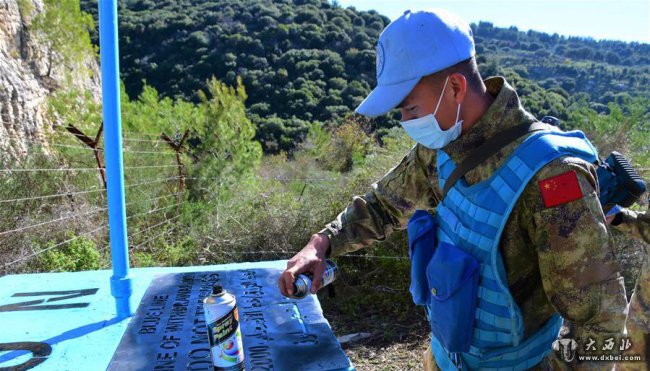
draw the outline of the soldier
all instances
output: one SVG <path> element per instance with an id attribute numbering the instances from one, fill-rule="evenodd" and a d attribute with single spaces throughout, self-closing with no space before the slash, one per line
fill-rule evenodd
<path id="1" fill-rule="evenodd" d="M 545 124 L 542 131 L 518 137 L 466 173 L 446 194 L 444 186 L 453 173 L 477 148 L 521 127 L 530 127 L 537 120 L 522 107 L 514 89 L 501 76 L 482 80 L 476 65 L 474 43 L 469 25 L 447 11 L 406 12 L 382 31 L 377 47 L 377 86 L 356 110 L 360 115 L 377 116 L 399 107 L 404 129 L 418 144 L 365 195 L 353 197 L 352 203 L 318 233 L 288 263 L 278 282 L 283 295 L 291 294 L 295 275 L 306 271 L 314 273 L 312 292 L 317 292 L 327 256 L 340 256 L 385 239 L 393 230 L 404 229 L 418 208 L 433 211 L 436 246 L 413 246 L 411 292 L 416 302 L 426 306 L 432 326 L 431 346 L 425 355 L 425 368 L 446 370 L 487 368 L 516 370 L 531 369 L 611 369 L 611 363 L 567 363 L 550 349 L 564 319 L 561 336 L 586 343 L 589 338 L 599 342 L 622 335 L 626 314 L 625 291 L 596 191 L 595 150 L 579 133 L 565 133 Z M 467 322 L 453 316 L 470 313 Z M 459 310 L 445 311 L 448 304 Z M 449 314 L 451 321 L 440 320 Z"/>
<path id="2" fill-rule="evenodd" d="M 650 260 L 646 259 L 636 284 L 634 292 L 630 300 L 628 319 L 626 323 L 628 336 L 631 346 L 625 353 L 631 356 L 636 355 L 641 355 L 646 365 L 635 362 L 622 362 L 617 367 L 618 370 L 648 370 L 647 365 L 650 361 Z M 646 212 L 636 212 L 628 209 L 624 209 L 614 216 L 607 218 L 611 225 L 631 236 L 650 244 L 650 215 Z"/>

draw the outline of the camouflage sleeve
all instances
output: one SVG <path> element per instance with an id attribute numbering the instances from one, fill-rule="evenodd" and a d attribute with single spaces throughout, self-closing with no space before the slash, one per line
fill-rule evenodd
<path id="1" fill-rule="evenodd" d="M 592 338 L 601 350 L 606 340 L 612 338 L 619 339 L 623 333 L 626 316 L 626 300 L 623 282 L 596 191 L 597 186 L 595 170 L 591 164 L 573 157 L 564 157 L 553 161 L 540 170 L 531 181 L 522 195 L 524 206 L 529 212 L 528 221 L 523 223 L 537 252 L 542 283 L 550 303 L 565 318 L 562 337 L 575 339 L 579 343 L 578 354 L 584 350 Z M 545 180 L 569 172 L 575 172 L 582 198 L 578 192 L 574 200 L 548 207 L 543 198 L 541 187 Z M 548 361 L 553 365 L 552 369 L 611 369 L 612 365 L 606 362 L 565 364 L 553 351 Z"/>
<path id="2" fill-rule="evenodd" d="M 617 366 L 617 370 L 647 370 L 648 367 L 642 369 L 643 363 L 650 364 L 650 261 L 646 260 L 642 268 L 640 276 L 637 280 L 634 292 L 630 299 L 628 319 L 626 324 L 630 347 L 624 354 L 628 356 L 636 356 L 641 357 L 640 362 L 628 361 L 622 362 Z"/>
<path id="3" fill-rule="evenodd" d="M 402 160 L 397 166 L 392 169 L 380 180 L 372 185 L 371 190 L 364 195 L 353 197 L 352 203 L 319 233 L 327 235 L 330 240 L 330 255 L 336 256 L 355 251 L 376 241 L 384 240 L 394 229 L 403 229 L 411 216 L 416 209 L 429 208 L 434 207 L 440 200 L 438 187 L 434 190 L 431 184 L 437 184 L 437 178 L 435 174 L 435 151 L 416 145 Z"/>
<path id="4" fill-rule="evenodd" d="M 631 356 L 641 356 L 641 362 L 650 363 L 650 261 L 646 259 L 636 283 L 633 295 L 630 300 L 628 319 L 626 324 L 631 347 L 624 354 Z M 623 217 L 615 227 L 632 236 L 640 239 L 650 244 L 650 215 L 646 212 L 637 212 L 625 209 L 619 214 Z M 627 361 L 628 362 L 621 362 L 618 366 L 618 370 L 641 370 L 644 363 Z"/>
<path id="5" fill-rule="evenodd" d="M 637 212 L 626 209 L 621 209 L 619 221 L 617 216 L 612 223 L 613 226 L 632 237 L 637 238 L 647 243 L 650 243 L 650 215 L 646 212 Z"/>

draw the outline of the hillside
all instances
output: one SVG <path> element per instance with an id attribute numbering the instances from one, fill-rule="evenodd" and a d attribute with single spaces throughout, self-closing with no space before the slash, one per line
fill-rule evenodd
<path id="1" fill-rule="evenodd" d="M 205 88 L 205 82 L 212 75 L 232 86 L 241 75 L 248 94 L 247 107 L 249 115 L 258 128 L 257 135 L 267 153 L 293 149 L 305 137 L 310 123 L 337 124 L 365 97 L 375 83 L 374 68 L 376 40 L 389 19 L 373 11 L 368 12 L 337 6 L 326 0 L 243 0 L 179 0 L 175 1 L 121 0 L 119 11 L 122 78 L 131 97 L 140 94 L 144 80 L 162 95 L 197 100 L 195 91 Z M 489 23 L 482 22 L 473 26 L 476 38 L 478 56 L 484 75 L 505 74 L 514 82 L 528 107 L 536 115 L 552 114 L 564 119 L 568 118 L 568 108 L 583 98 L 598 112 L 606 111 L 608 102 L 620 101 L 628 96 L 650 95 L 647 87 L 650 82 L 650 45 L 559 36 L 532 31 L 523 33 L 515 28 L 498 28 Z M 398 121 L 384 116 L 374 122 L 381 135 Z M 96 16 L 95 0 L 81 0 L 82 8 Z"/>

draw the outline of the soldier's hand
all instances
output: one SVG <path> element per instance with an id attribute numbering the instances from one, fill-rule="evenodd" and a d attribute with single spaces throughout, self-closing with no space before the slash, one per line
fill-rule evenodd
<path id="1" fill-rule="evenodd" d="M 329 237 L 319 234 L 314 234 L 303 249 L 288 261 L 286 270 L 280 275 L 278 284 L 281 293 L 285 296 L 289 296 L 293 294 L 295 277 L 302 273 L 311 272 L 314 278 L 312 283 L 311 292 L 315 294 L 322 284 L 322 276 L 326 268 L 326 252 L 329 247 Z"/>

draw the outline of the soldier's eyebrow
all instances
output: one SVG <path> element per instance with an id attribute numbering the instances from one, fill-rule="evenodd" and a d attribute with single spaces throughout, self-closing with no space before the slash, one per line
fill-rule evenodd
<path id="1" fill-rule="evenodd" d="M 396 106 L 397 109 L 402 108 L 407 105 L 408 101 L 408 97 L 406 98 Z"/>

